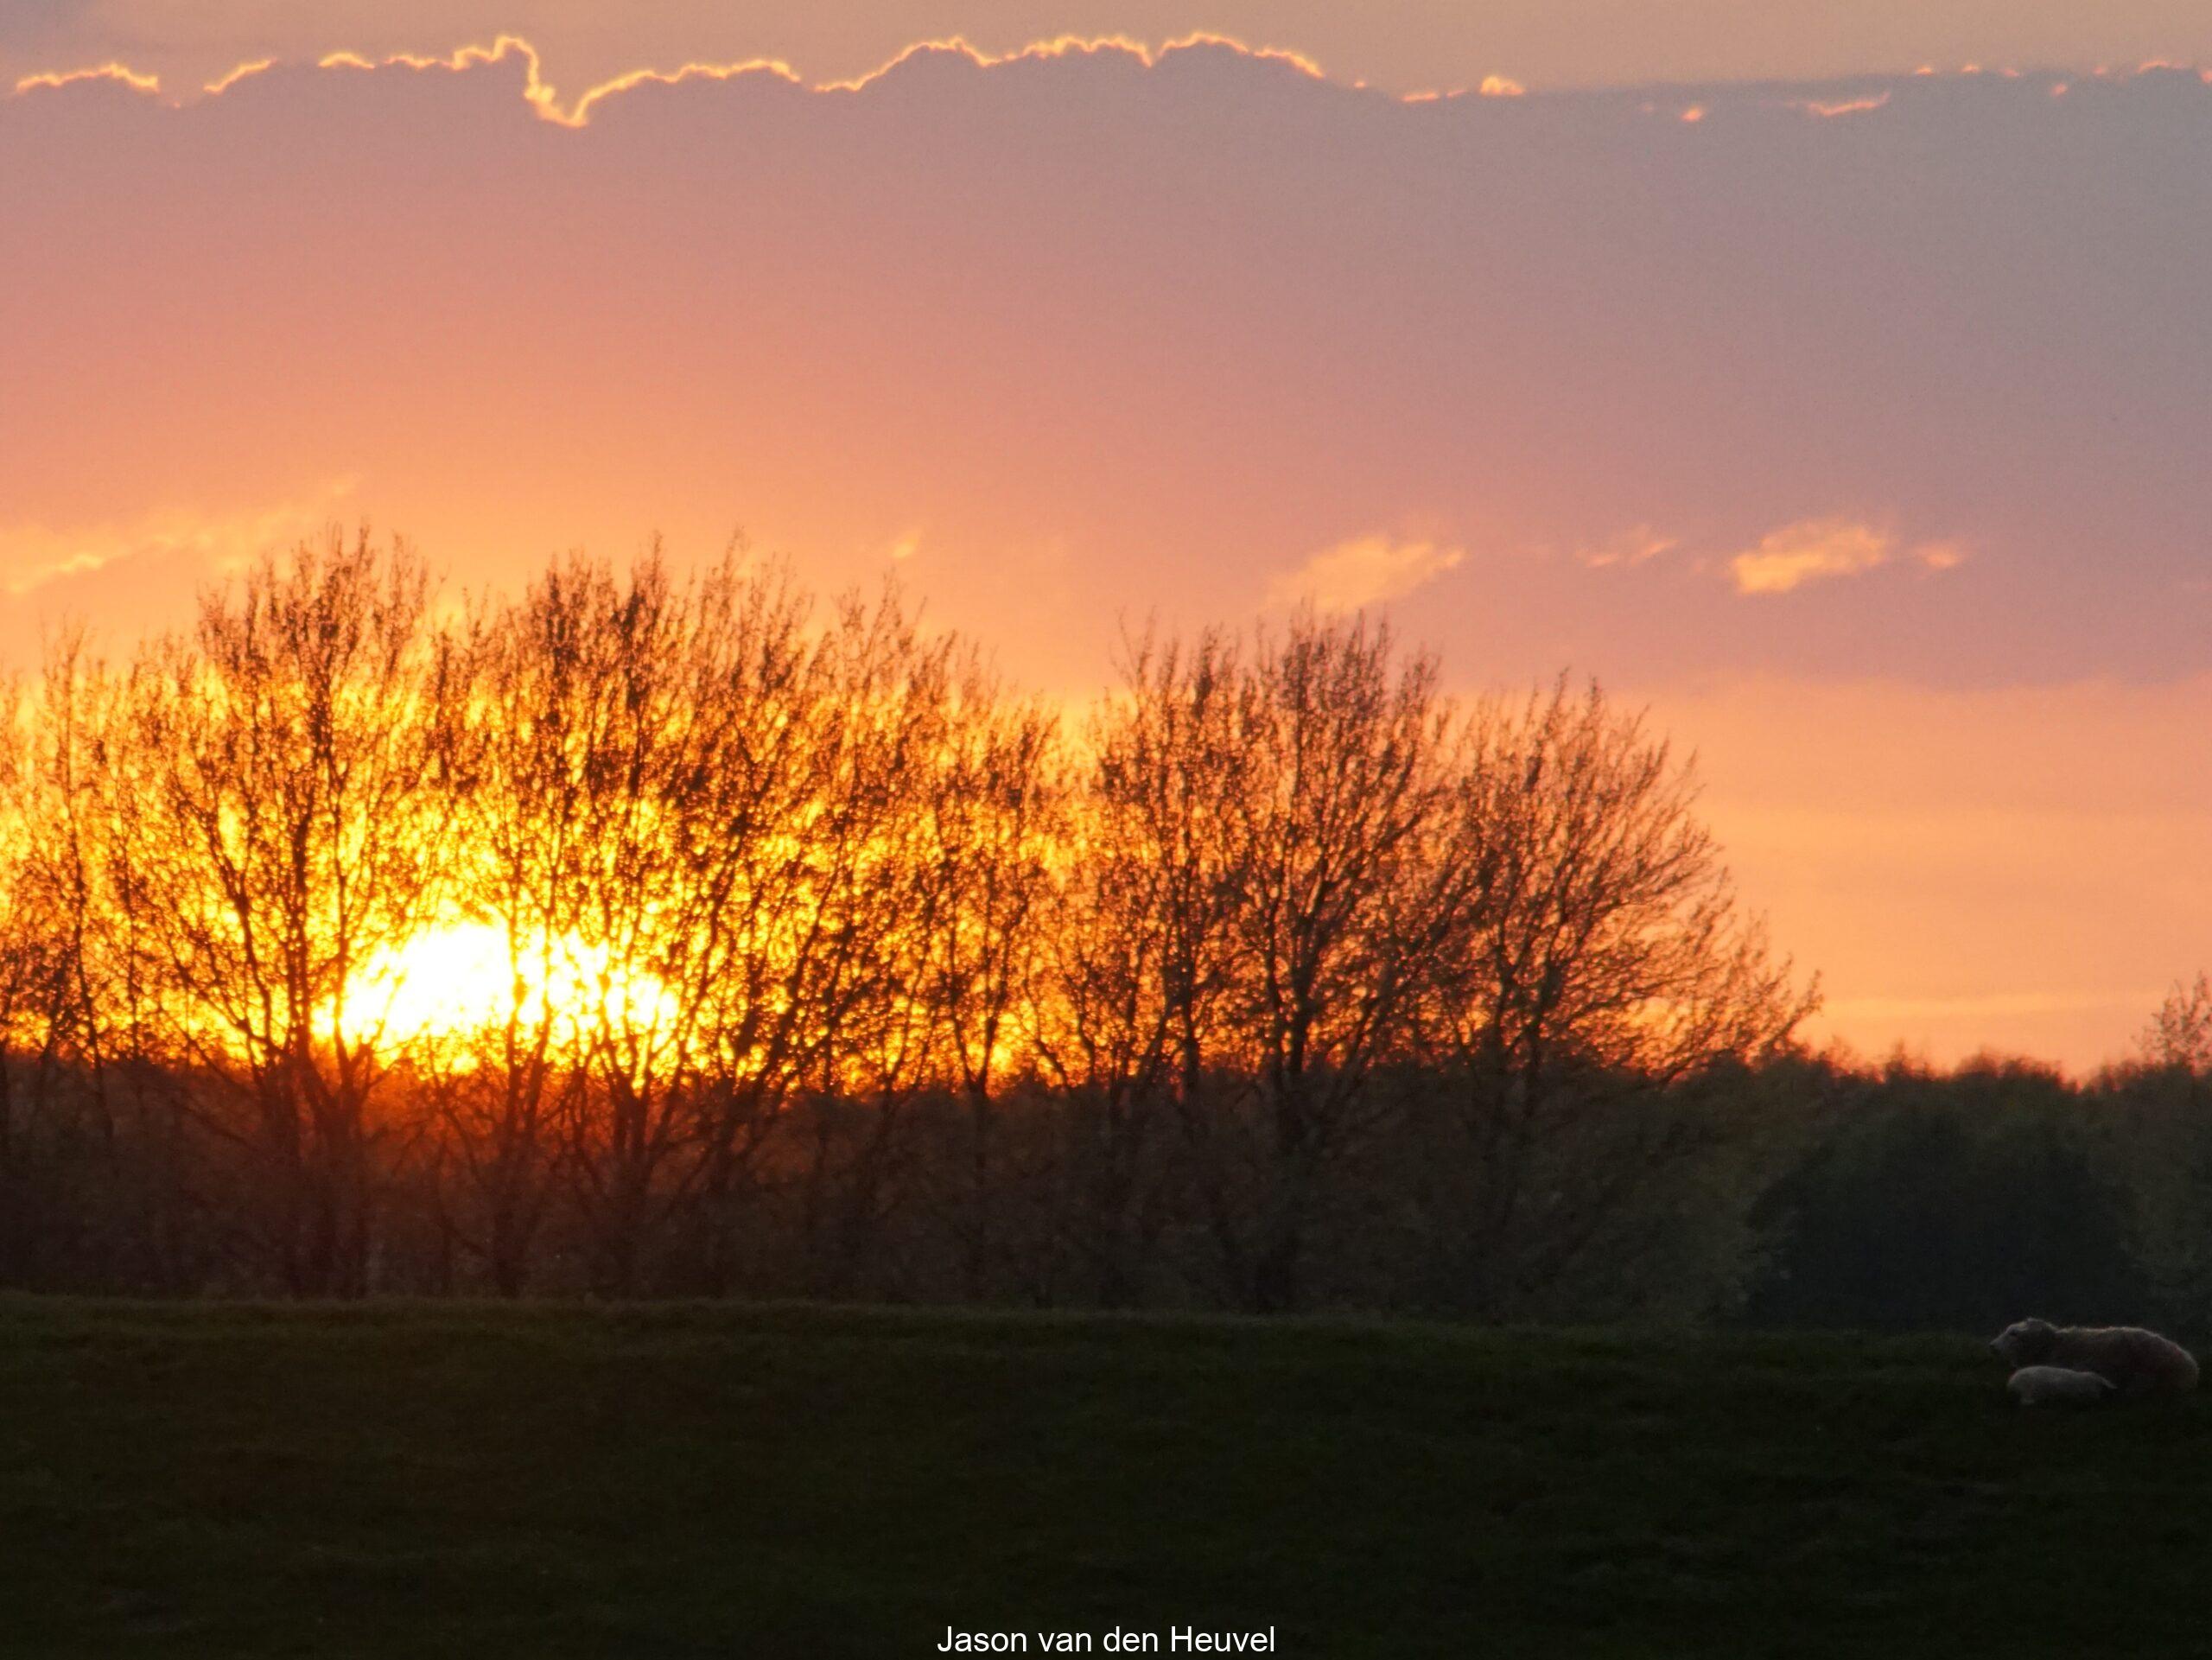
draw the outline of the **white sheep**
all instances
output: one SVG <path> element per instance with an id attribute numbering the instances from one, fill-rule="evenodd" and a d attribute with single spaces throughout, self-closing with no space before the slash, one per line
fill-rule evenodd
<path id="1" fill-rule="evenodd" d="M 2056 1327 L 2041 1320 L 2028 1320 L 2008 1327 L 1990 1346 L 2014 1368 L 2054 1366 L 2088 1371 L 2108 1380 L 2125 1396 L 2183 1393 L 2196 1387 L 2198 1381 L 2198 1364 L 2184 1349 L 2155 1332 L 2134 1327 Z"/>
<path id="2" fill-rule="evenodd" d="M 2099 1404 L 2116 1392 L 2116 1385 L 2097 1373 L 2051 1365 L 2031 1365 L 2012 1372 L 2006 1389 L 2021 1406 Z"/>

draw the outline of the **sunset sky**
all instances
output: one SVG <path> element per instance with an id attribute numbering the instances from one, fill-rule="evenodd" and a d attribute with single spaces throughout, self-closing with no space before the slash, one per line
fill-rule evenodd
<path id="1" fill-rule="evenodd" d="M 461 586 L 509 582 L 562 548 L 714 553 L 734 535 L 791 556 L 820 589 L 897 575 L 938 621 L 977 633 L 1020 682 L 1077 693 L 1105 679 L 1122 621 L 1244 620 L 1296 604 L 1383 607 L 1470 691 L 1590 674 L 1694 750 L 1744 893 L 1829 996 L 1815 1034 L 1953 1059 L 1986 1045 L 2087 1066 L 2122 1053 L 2171 980 L 2212 964 L 2212 4 L 2187 3 L 1410 0 L 798 4 L 557 0 L 12 0 L 0 10 L 0 661 L 33 665 L 43 631 L 76 616 L 118 643 L 185 616 L 196 584 L 334 518 L 404 533 Z"/>

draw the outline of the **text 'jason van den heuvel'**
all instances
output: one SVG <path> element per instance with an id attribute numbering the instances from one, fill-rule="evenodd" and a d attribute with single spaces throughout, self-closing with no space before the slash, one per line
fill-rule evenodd
<path id="1" fill-rule="evenodd" d="M 1095 1638 L 1089 1632 L 1038 1632 L 1033 1634 L 1019 1631 L 961 1631 L 949 1626 L 937 1651 L 954 1654 L 1072 1653 L 1182 1653 L 1244 1654 L 1276 1652 L 1275 1630 L 1272 1625 L 1262 1631 L 1234 1632 L 1206 1631 L 1192 1627 L 1170 1626 L 1166 1633 L 1115 1629 Z"/>

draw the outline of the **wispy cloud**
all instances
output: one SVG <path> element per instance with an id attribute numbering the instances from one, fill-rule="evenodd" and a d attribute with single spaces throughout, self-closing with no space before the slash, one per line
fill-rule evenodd
<path id="1" fill-rule="evenodd" d="M 1755 548 L 1735 554 L 1728 563 L 1738 592 L 1751 596 L 1788 593 L 1811 582 L 1858 576 L 1887 563 L 1894 547 L 1894 537 L 1867 525 L 1842 518 L 1802 520 L 1767 533 Z"/>
<path id="2" fill-rule="evenodd" d="M 0 528 L 0 594 L 20 599 L 69 579 L 88 576 L 122 561 L 145 556 L 191 558 L 217 569 L 311 532 L 341 506 L 357 481 L 340 478 L 305 496 L 246 510 L 210 513 L 185 506 L 154 510 L 130 519 L 60 530 L 35 523 Z"/>
<path id="3" fill-rule="evenodd" d="M 1892 94 L 1885 90 L 1878 93 L 1852 99 L 1831 100 L 1803 99 L 1789 101 L 1788 106 L 1819 118 L 1828 118 L 1871 112 L 1886 107 Z"/>
<path id="4" fill-rule="evenodd" d="M 1577 550 L 1574 556 L 1579 563 L 1592 569 L 1632 568 L 1675 550 L 1681 545 L 1679 538 L 1661 533 L 1647 524 L 1624 530 L 1598 544 Z"/>
<path id="5" fill-rule="evenodd" d="M 1798 521 L 1768 533 L 1754 548 L 1735 554 L 1727 563 L 1738 593 L 1750 596 L 1785 594 L 1809 583 L 1859 576 L 1889 563 L 1901 554 L 1897 537 L 1890 531 L 1851 518 L 1833 518 Z M 1947 572 L 1967 562 L 1970 550 L 1956 540 L 1937 540 L 1921 543 L 1903 550 L 1903 557 L 1929 572 Z"/>
<path id="6" fill-rule="evenodd" d="M 1377 533 L 1348 540 L 1313 555 L 1297 571 L 1276 577 L 1271 586 L 1270 598 L 1278 604 L 1309 601 L 1322 612 L 1346 612 L 1403 597 L 1462 563 L 1465 550 L 1427 540 L 1405 539 Z"/>

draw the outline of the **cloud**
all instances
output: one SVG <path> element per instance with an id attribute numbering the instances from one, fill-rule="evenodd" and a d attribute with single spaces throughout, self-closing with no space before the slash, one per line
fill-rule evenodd
<path id="1" fill-rule="evenodd" d="M 1577 550 L 1574 557 L 1582 564 L 1592 569 L 1634 568 L 1673 551 L 1681 547 L 1680 538 L 1660 533 L 1646 523 L 1618 532 L 1599 544 Z"/>
<path id="2" fill-rule="evenodd" d="M 1738 593 L 1749 595 L 1783 595 L 1810 582 L 1857 576 L 1888 563 L 1895 538 L 1869 525 L 1840 518 L 1800 521 L 1768 533 L 1755 548 L 1732 556 L 1728 563 Z"/>
<path id="3" fill-rule="evenodd" d="M 1424 540 L 1399 539 L 1379 533 L 1347 540 L 1313 556 L 1295 572 L 1277 577 L 1271 586 L 1271 598 L 1276 604 L 1309 602 L 1324 613 L 1349 612 L 1402 598 L 1461 563 L 1465 550 Z"/>
<path id="4" fill-rule="evenodd" d="M 1885 108 L 1889 104 L 1891 95 L 1887 90 L 1877 94 L 1856 98 L 1826 100 L 1815 99 L 1788 100 L 1785 105 L 1820 118 L 1829 118 L 1870 112 Z"/>
<path id="5" fill-rule="evenodd" d="M 624 551 L 658 529 L 678 555 L 718 547 L 737 523 L 830 590 L 875 577 L 916 526 L 932 614 L 979 633 L 1019 675 L 1084 673 L 1110 655 L 1110 618 L 1155 609 L 1173 626 L 1234 615 L 1283 591 L 1347 605 L 1417 588 L 1457 547 L 1553 550 L 1484 569 L 1481 606 L 1428 607 L 1420 626 L 1447 659 L 1517 680 L 1576 664 L 1617 684 L 1774 665 L 1959 680 L 2183 672 L 2202 658 L 2201 620 L 2170 599 L 2200 568 L 2212 482 L 2192 463 L 2212 382 L 2212 337 L 2194 324 L 2212 294 L 2212 95 L 2193 74 L 2113 76 L 2050 99 L 2050 76 L 1936 77 L 1562 92 L 1500 50 L 1530 95 L 1401 102 L 1225 47 L 1071 46 L 1026 54 L 995 38 L 988 51 L 925 50 L 847 92 L 763 70 L 720 78 L 655 52 L 652 80 L 563 78 L 554 110 L 519 46 L 373 69 L 279 61 L 213 96 L 159 60 L 174 104 L 112 84 L 0 95 L 0 221 L 14 232 L 0 303 L 10 395 L 0 399 L 0 526 L 153 528 L 158 509 L 290 501 L 303 480 L 359 471 L 362 509 L 469 580 L 507 582 L 555 547 Z M 1872 528 L 1885 569 L 1770 538 L 1819 513 Z M 1886 96 L 1881 113 L 1822 121 L 1782 105 Z M 1948 569 L 1966 548 L 2004 550 L 2002 589 Z M 408 42 L 352 29 L 329 41 L 378 64 Z M 3 582 L 82 554 L 20 544 Z M 1810 581 L 1824 604 L 1745 603 Z M 2158 193 L 2141 188 L 2141 155 L 2176 157 Z M 1057 538 L 1068 557 L 1043 581 L 1024 561 Z"/>
<path id="6" fill-rule="evenodd" d="M 1173 54 L 1198 50 L 1219 50 L 1254 60 L 1285 66 L 1312 80 L 1327 79 L 1320 65 L 1305 54 L 1271 46 L 1250 44 L 1225 34 L 1198 29 L 1155 47 L 1125 35 L 1089 36 L 1070 34 L 1032 41 L 1014 50 L 995 54 L 979 48 L 960 35 L 913 42 L 879 67 L 858 76 L 819 84 L 818 91 L 859 92 L 906 67 L 911 61 L 935 55 L 963 59 L 974 67 L 985 68 L 1067 58 L 1087 59 L 1103 55 L 1124 57 L 1146 68 L 1156 67 Z"/>
<path id="7" fill-rule="evenodd" d="M 310 495 L 251 509 L 212 514 L 183 506 L 155 510 L 124 521 L 58 530 L 35 523 L 0 528 L 0 594 L 18 601 L 129 561 L 152 558 L 168 564 L 189 563 L 215 573 L 310 534 L 329 518 L 355 487 L 354 480 L 335 480 Z"/>
<path id="8" fill-rule="evenodd" d="M 242 62 L 204 84 L 202 91 L 205 95 L 219 97 L 239 82 L 263 73 L 276 67 L 276 60 L 264 58 Z"/>
<path id="9" fill-rule="evenodd" d="M 731 81 L 754 76 L 828 93 L 857 93 L 918 63 L 944 59 L 980 70 L 1071 58 L 1119 57 L 1150 70 L 1182 54 L 1216 52 L 1267 66 L 1287 67 L 1311 80 L 1327 79 L 1320 65 L 1304 54 L 1268 45 L 1252 45 L 1224 34 L 1198 29 L 1155 45 L 1125 35 L 1064 35 L 1035 41 L 1001 54 L 988 52 L 957 35 L 912 42 L 874 68 L 842 79 L 809 83 L 790 62 L 779 57 L 754 56 L 727 61 L 689 60 L 672 69 L 631 68 L 591 85 L 567 103 L 546 73 L 543 55 L 531 39 L 500 32 L 487 43 L 465 43 L 445 54 L 400 51 L 373 56 L 347 48 L 319 54 L 309 60 L 318 70 L 449 72 L 518 62 L 523 67 L 523 98 L 543 120 L 578 130 L 588 124 L 595 105 L 640 87 L 672 87 L 696 81 Z M 27 73 L 14 82 L 16 93 L 105 80 L 150 96 L 162 91 L 158 73 L 141 73 L 120 60 L 81 68 Z M 238 84 L 277 67 L 274 57 L 238 62 L 203 83 L 201 94 L 219 98 Z M 1519 96 L 1522 87 L 1492 75 L 1481 83 L 1484 95 Z"/>
<path id="10" fill-rule="evenodd" d="M 1991 5 L 1988 0 L 1922 0 L 1918 5 L 1860 9 L 1849 29 L 1836 29 L 1820 6 L 1784 4 L 1762 9 L 1757 28 L 1745 28 L 1742 0 L 1676 0 L 1663 29 L 1652 27 L 1651 0 L 1484 0 L 1479 29 L 1465 26 L 1464 9 L 1431 0 L 1136 0 L 1055 7 L 988 0 L 874 0 L 872 4 L 732 3 L 732 0 L 627 0 L 617 6 L 550 0 L 6 0 L 0 3 L 0 74 L 126 56 L 175 88 L 201 84 L 244 58 L 306 58 L 342 46 L 372 54 L 440 51 L 506 29 L 531 37 L 565 89 L 583 88 L 639 67 L 773 54 L 802 67 L 811 80 L 856 78 L 919 37 L 961 35 L 990 52 L 1018 51 L 1046 13 L 1091 28 L 1122 28 L 1159 41 L 1201 27 L 1306 48 L 1344 80 L 1407 90 L 1439 83 L 1469 86 L 1501 66 L 1532 86 L 1827 80 L 1906 69 L 1921 61 L 2088 65 L 2212 56 L 2212 22 L 2179 0 L 2100 0 L 2095 5 Z"/>
<path id="11" fill-rule="evenodd" d="M 1897 540 L 1891 533 L 1852 519 L 1834 518 L 1799 521 L 1768 533 L 1754 549 L 1735 554 L 1727 563 L 1738 594 L 1748 595 L 1779 595 L 1813 582 L 1859 576 L 1890 563 L 1897 553 Z M 1935 540 L 1913 545 L 1904 556 L 1932 574 L 1950 571 L 1967 562 L 1970 550 L 1956 540 Z M 1586 557 L 1586 563 L 1607 563 Z"/>
<path id="12" fill-rule="evenodd" d="M 759 74 L 794 86 L 801 83 L 796 70 L 780 59 L 753 58 L 725 63 L 688 62 L 673 70 L 631 69 L 586 90 L 567 108 L 563 107 L 557 89 L 544 78 L 542 57 L 530 40 L 502 33 L 488 45 L 466 45 L 442 57 L 405 53 L 390 54 L 379 60 L 347 49 L 329 54 L 317 60 L 318 69 L 442 71 L 458 73 L 480 65 L 499 65 L 513 57 L 524 66 L 524 97 L 543 120 L 579 130 L 588 124 L 594 105 L 642 86 L 677 86 L 693 80 L 727 81 Z M 241 77 L 236 72 L 207 86 L 210 95 L 218 95 Z M 240 66 L 247 75 L 268 66 Z"/>
<path id="13" fill-rule="evenodd" d="M 22 76 L 15 81 L 14 89 L 17 95 L 41 89 L 59 89 L 86 82 L 110 81 L 122 84 L 140 93 L 153 94 L 160 92 L 159 76 L 137 73 L 121 62 L 112 61 L 70 70 L 38 72 Z"/>

